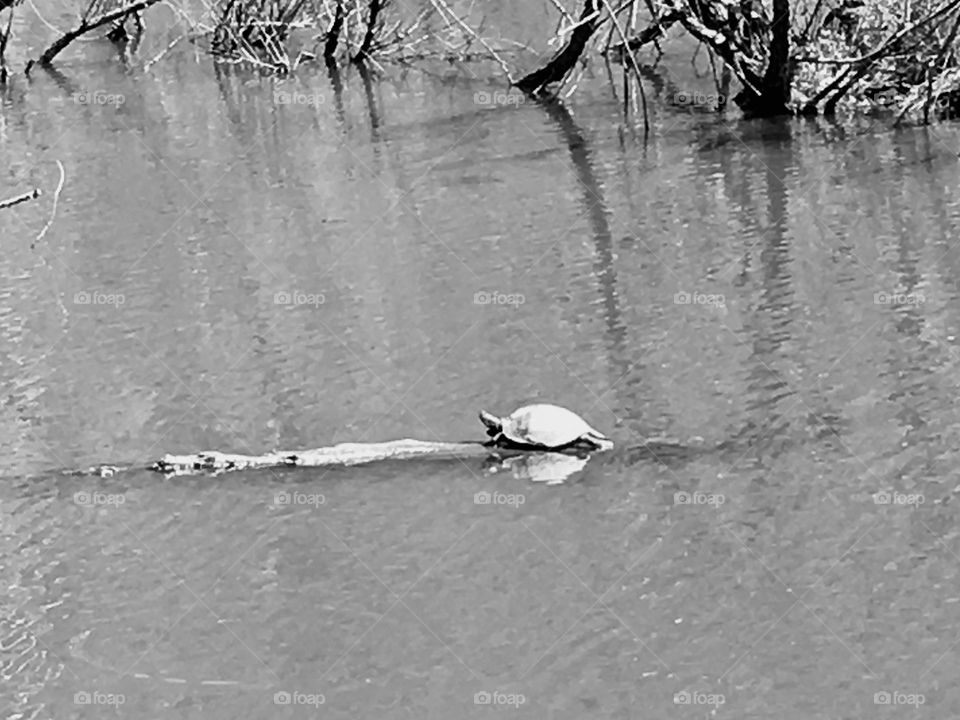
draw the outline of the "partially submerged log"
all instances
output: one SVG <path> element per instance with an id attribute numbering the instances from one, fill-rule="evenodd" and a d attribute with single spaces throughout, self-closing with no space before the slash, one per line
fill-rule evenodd
<path id="1" fill-rule="evenodd" d="M 484 460 L 484 472 L 510 471 L 516 478 L 540 482 L 561 482 L 584 468 L 591 457 L 604 452 L 572 448 L 559 451 L 511 446 L 503 447 L 487 442 L 443 442 L 403 439 L 376 443 L 345 443 L 317 449 L 297 451 L 280 451 L 258 455 L 246 455 L 209 451 L 186 455 L 169 454 L 148 465 L 146 469 L 168 475 L 218 474 L 236 470 L 298 467 L 348 467 L 388 460 L 442 460 L 447 461 Z M 693 438 L 684 443 L 674 437 L 652 437 L 625 449 L 625 456 L 630 463 L 645 459 L 667 464 L 688 460 L 722 446 L 707 447 L 702 438 Z M 65 475 L 109 477 L 121 472 L 140 469 L 144 466 L 102 464 L 82 470 L 63 471 Z"/>
<path id="2" fill-rule="evenodd" d="M 281 451 L 260 455 L 245 455 L 216 452 L 204 452 L 188 455 L 166 455 L 151 465 L 150 469 L 163 473 L 178 474 L 197 472 L 217 472 L 256 468 L 283 467 L 319 467 L 350 466 L 384 460 L 421 458 L 446 459 L 482 458 L 490 455 L 491 448 L 480 442 L 463 442 L 459 443 L 423 441 L 410 439 L 377 443 L 344 443 L 319 449 L 299 451 Z"/>

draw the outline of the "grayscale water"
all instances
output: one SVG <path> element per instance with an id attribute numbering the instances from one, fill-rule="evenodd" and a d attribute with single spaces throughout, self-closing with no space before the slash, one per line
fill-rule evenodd
<path id="1" fill-rule="evenodd" d="M 0 524 L 0 715 L 4 718 L 706 718 L 957 717 L 960 712 L 960 510 L 957 503 L 960 421 L 960 181 L 957 125 L 902 131 L 816 122 L 752 124 L 673 107 L 652 86 L 653 134 L 648 144 L 624 120 L 603 76 L 585 79 L 564 109 L 530 103 L 477 104 L 474 93 L 502 89 L 453 68 L 438 76 L 396 71 L 366 84 L 356 71 L 343 73 L 340 91 L 323 70 L 287 82 L 215 69 L 186 50 L 146 72 L 124 71 L 104 44 L 91 41 L 64 55 L 57 73 L 16 80 L 0 107 L 1 198 L 42 185 L 44 197 L 0 213 Z M 349 469 L 263 471 L 170 479 L 139 469 L 100 479 L 62 473 L 100 463 L 144 465 L 164 454 L 214 449 L 249 453 L 408 437 L 436 440 L 481 439 L 478 408 L 504 413 L 530 401 L 551 401 L 572 408 L 618 443 L 564 485 L 531 484 L 472 462 L 396 462 Z M 702 449 L 657 463 L 636 448 L 654 434 L 703 441 Z M 50 232 L 33 242 L 50 215 L 60 160 L 67 177 Z M 77 92 L 123 95 L 123 104 L 73 101 Z M 474 502 L 477 492 L 498 493 L 499 505 Z M 282 91 L 314 102 L 277 103 Z"/>

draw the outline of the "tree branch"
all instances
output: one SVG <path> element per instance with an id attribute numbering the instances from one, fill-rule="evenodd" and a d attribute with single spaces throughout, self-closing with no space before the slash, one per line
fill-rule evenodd
<path id="1" fill-rule="evenodd" d="M 515 86 L 525 93 L 532 95 L 547 85 L 559 81 L 574 67 L 598 25 L 599 11 L 596 0 L 586 0 L 579 22 L 573 30 L 567 43 L 544 67 L 528 74 L 516 82 Z"/>
<path id="2" fill-rule="evenodd" d="M 40 188 L 36 188 L 29 192 L 0 201 L 0 210 L 6 209 L 25 202 L 38 198 L 42 194 Z"/>
<path id="3" fill-rule="evenodd" d="M 360 47 L 353 59 L 354 62 L 362 62 L 368 57 L 375 38 L 376 25 L 378 17 L 383 5 L 382 0 L 370 0 L 369 5 L 369 16 L 366 31 Z"/>
<path id="4" fill-rule="evenodd" d="M 921 27 L 946 14 L 960 7 L 960 0 L 950 0 L 928 15 L 908 25 L 904 26 L 898 31 L 892 34 L 874 50 L 860 58 L 858 63 L 849 67 L 842 71 L 824 88 L 817 93 L 805 106 L 803 110 L 804 114 L 814 114 L 818 103 L 825 97 L 841 88 L 840 92 L 831 99 L 831 106 L 835 106 L 836 103 L 855 81 L 868 71 L 871 65 L 879 58 L 885 56 L 887 50 Z M 853 72 L 853 81 L 847 82 L 851 76 Z"/>
<path id="5" fill-rule="evenodd" d="M 48 66 L 56 56 L 78 37 L 94 29 L 121 19 L 140 11 L 160 1 L 161 0 L 139 0 L 115 10 L 98 16 L 89 21 L 85 16 L 78 27 L 64 34 L 48 47 L 36 61 L 30 61 L 24 71 L 28 75 L 34 65 Z"/>

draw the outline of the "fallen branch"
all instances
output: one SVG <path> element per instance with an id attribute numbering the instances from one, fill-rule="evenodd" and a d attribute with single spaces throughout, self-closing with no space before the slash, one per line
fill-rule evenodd
<path id="1" fill-rule="evenodd" d="M 311 450 L 287 452 L 280 451 L 257 456 L 210 452 L 179 456 L 168 454 L 151 465 L 150 469 L 163 473 L 184 474 L 199 471 L 228 471 L 252 468 L 287 467 L 316 467 L 349 466 L 384 460 L 417 458 L 450 459 L 460 459 L 470 457 L 487 457 L 491 449 L 479 442 L 453 443 L 433 442 L 406 439 L 380 443 L 344 443 L 330 447 Z"/>
<path id="2" fill-rule="evenodd" d="M 87 18 L 85 14 L 80 23 L 76 28 L 64 34 L 48 47 L 36 61 L 31 60 L 26 66 L 25 74 L 29 75 L 30 71 L 34 65 L 48 66 L 56 56 L 75 40 L 84 34 L 95 29 L 125 18 L 130 15 L 141 11 L 162 0 L 138 0 L 138 1 L 124 6 L 113 11 L 99 15 L 91 20 Z"/>
<path id="3" fill-rule="evenodd" d="M 6 209 L 14 206 L 40 197 L 42 193 L 39 188 L 36 188 L 30 192 L 29 192 L 10 198 L 6 200 L 0 201 L 0 210 Z"/>

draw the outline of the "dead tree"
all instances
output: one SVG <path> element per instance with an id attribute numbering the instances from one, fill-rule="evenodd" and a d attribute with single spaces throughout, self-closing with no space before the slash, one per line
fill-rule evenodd
<path id="1" fill-rule="evenodd" d="M 790 56 L 790 13 L 789 0 L 773 0 L 773 18 L 769 49 L 767 53 L 767 66 L 760 85 L 758 94 L 745 87 L 733 100 L 748 114 L 754 116 L 768 117 L 791 114 L 790 102 L 793 78 Z"/>

